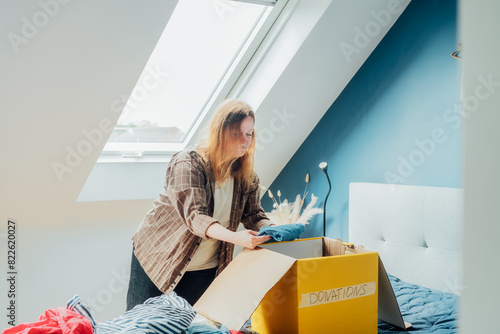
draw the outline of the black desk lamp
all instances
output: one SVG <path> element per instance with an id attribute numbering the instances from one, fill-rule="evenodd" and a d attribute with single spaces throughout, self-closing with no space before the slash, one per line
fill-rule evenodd
<path id="1" fill-rule="evenodd" d="M 331 184 L 327 171 L 327 166 L 328 166 L 326 162 L 321 162 L 319 165 L 319 167 L 325 174 L 327 178 L 329 186 L 329 189 L 324 202 L 323 222 L 323 235 L 325 238 L 326 228 L 326 208 L 327 200 L 329 196 L 331 189 Z"/>

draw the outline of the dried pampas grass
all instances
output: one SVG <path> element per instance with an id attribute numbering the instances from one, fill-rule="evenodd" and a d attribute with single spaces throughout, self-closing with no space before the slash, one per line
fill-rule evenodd
<path id="1" fill-rule="evenodd" d="M 319 208 L 315 208 L 314 206 L 317 201 L 318 197 L 314 196 L 314 194 L 311 194 L 311 201 L 303 211 L 300 215 L 300 211 L 305 198 L 303 199 L 300 194 L 296 196 L 294 203 L 289 203 L 287 199 L 281 200 L 281 198 L 279 202 L 273 197 L 271 192 L 269 192 L 269 196 L 273 199 L 274 203 L 274 209 L 270 212 L 266 212 L 266 214 L 271 221 L 273 223 L 277 225 L 291 224 L 296 223 L 308 224 L 310 219 L 316 214 L 320 214 L 324 211 Z"/>
<path id="2" fill-rule="evenodd" d="M 268 195 L 273 201 L 273 211 L 265 213 L 274 224 L 279 225 L 298 223 L 308 224 L 313 215 L 324 213 L 322 209 L 313 207 L 319 198 L 311 194 L 311 201 L 303 211 L 302 214 L 300 212 L 304 203 L 307 193 L 307 186 L 310 180 L 309 174 L 307 172 L 305 179 L 306 183 L 303 195 L 298 194 L 293 203 L 289 203 L 287 199 L 281 200 L 281 194 L 280 190 L 277 191 L 278 199 L 277 201 L 270 189 L 268 191 Z"/>

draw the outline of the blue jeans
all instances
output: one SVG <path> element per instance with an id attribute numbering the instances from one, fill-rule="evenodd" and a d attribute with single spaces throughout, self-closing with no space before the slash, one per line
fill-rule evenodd
<path id="1" fill-rule="evenodd" d="M 134 253 L 132 252 L 131 270 L 128 290 L 127 295 L 127 311 L 131 309 L 136 305 L 141 304 L 149 298 L 161 295 L 162 293 L 151 280 L 147 275 L 137 259 Z M 217 268 L 203 270 L 186 272 L 182 278 L 174 289 L 177 294 L 187 300 L 193 306 L 212 282 L 216 276 Z"/>

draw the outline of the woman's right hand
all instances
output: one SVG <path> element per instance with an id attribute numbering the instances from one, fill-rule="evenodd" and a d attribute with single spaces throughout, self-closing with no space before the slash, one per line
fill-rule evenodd
<path id="1" fill-rule="evenodd" d="M 258 236 L 258 232 L 251 230 L 245 230 L 234 232 L 231 231 L 222 226 L 218 223 L 214 223 L 207 228 L 206 234 L 208 237 L 220 240 L 225 241 L 244 247 L 252 249 L 264 242 L 268 241 L 272 237 L 268 236 Z"/>
<path id="2" fill-rule="evenodd" d="M 271 238 L 269 235 L 263 236 L 258 236 L 258 232 L 256 232 L 252 230 L 241 230 L 243 231 L 234 232 L 233 241 L 234 244 L 237 245 L 252 249 L 263 243 L 267 241 Z"/>

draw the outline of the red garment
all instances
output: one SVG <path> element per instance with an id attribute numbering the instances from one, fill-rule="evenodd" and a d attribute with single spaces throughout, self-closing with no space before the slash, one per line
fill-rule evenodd
<path id="1" fill-rule="evenodd" d="M 235 330 L 230 330 L 230 333 L 233 334 L 243 334 L 239 331 Z"/>
<path id="2" fill-rule="evenodd" d="M 1 334 L 93 334 L 93 329 L 89 320 L 83 316 L 71 310 L 60 307 L 58 308 L 46 310 L 45 313 L 40 316 L 37 322 L 20 324 L 18 325 L 4 330 Z"/>

